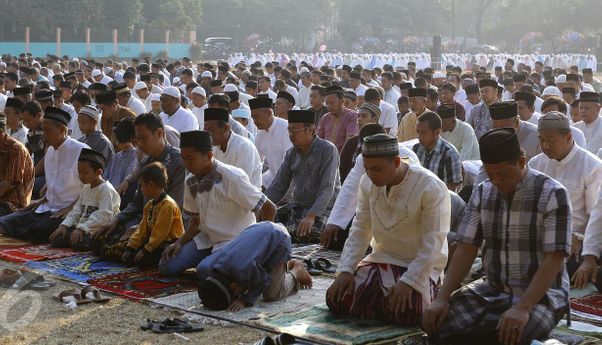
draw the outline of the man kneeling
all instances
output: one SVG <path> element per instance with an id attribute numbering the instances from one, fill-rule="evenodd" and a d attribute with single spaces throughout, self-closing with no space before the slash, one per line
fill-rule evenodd
<path id="1" fill-rule="evenodd" d="M 245 230 L 235 239 L 220 250 L 215 252 L 203 260 L 197 268 L 197 274 L 202 279 L 198 292 L 203 303 L 208 309 L 219 310 L 226 309 L 235 312 L 247 306 L 253 305 L 259 295 L 263 294 L 263 300 L 267 302 L 280 300 L 297 292 L 300 287 L 311 287 L 312 281 L 310 276 L 300 261 L 290 260 L 291 246 L 291 239 L 285 227 L 280 224 L 269 222 L 261 222 L 251 226 Z"/>
<path id="2" fill-rule="evenodd" d="M 450 227 L 450 197 L 444 182 L 431 172 L 417 164 L 407 164 L 401 161 L 397 138 L 384 134 L 377 134 L 364 138 L 362 149 L 366 173 L 360 181 L 357 211 L 337 269 L 338 277 L 326 293 L 326 300 L 329 307 L 335 314 L 345 314 L 367 319 L 380 320 L 402 325 L 417 325 L 424 307 L 433 300 L 436 285 L 447 262 L 447 242 L 446 237 Z M 364 258 L 368 246 L 372 246 L 372 253 Z"/>

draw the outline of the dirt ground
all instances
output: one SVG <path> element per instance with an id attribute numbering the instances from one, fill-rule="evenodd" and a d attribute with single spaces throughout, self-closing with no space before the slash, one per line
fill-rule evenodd
<path id="1" fill-rule="evenodd" d="M 206 325 L 203 332 L 183 334 L 190 340 L 185 340 L 175 335 L 167 334 L 155 334 L 149 331 L 142 331 L 139 326 L 148 319 L 161 320 L 167 317 L 175 317 L 181 315 L 176 311 L 170 311 L 131 301 L 107 294 L 112 300 L 105 304 L 88 304 L 79 306 L 72 311 L 53 297 L 64 290 L 78 287 L 78 285 L 57 280 L 57 285 L 44 292 L 31 291 L 16 292 L 0 288 L 0 345 L 38 344 L 43 345 L 98 344 L 129 344 L 143 345 L 166 344 L 252 344 L 266 335 L 256 330 L 240 326 L 230 326 Z M 0 266 L 11 266 L 3 262 Z"/>

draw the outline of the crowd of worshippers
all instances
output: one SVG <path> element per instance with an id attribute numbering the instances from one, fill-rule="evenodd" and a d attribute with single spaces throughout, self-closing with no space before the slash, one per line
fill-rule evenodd
<path id="1" fill-rule="evenodd" d="M 282 299 L 313 283 L 304 264 L 291 258 L 292 243 L 314 243 L 342 252 L 336 279 L 324 297 L 333 313 L 406 325 L 421 325 L 433 343 L 490 339 L 505 344 L 525 344 L 545 337 L 569 311 L 569 288 L 581 289 L 593 281 L 602 292 L 598 263 L 602 245 L 602 182 L 600 96 L 602 85 L 590 70 L 574 67 L 567 71 L 536 64 L 534 71 L 509 61 L 491 74 L 476 64 L 471 71 L 448 65 L 444 72 L 416 68 L 410 61 L 405 69 L 386 67 L 370 70 L 345 65 L 317 68 L 303 61 L 229 66 L 225 61 L 193 64 L 191 59 L 119 62 L 24 56 L 3 58 L 0 92 L 0 234 L 77 251 L 93 251 L 101 257 L 140 267 L 153 267 L 170 277 L 196 268 L 201 299 L 207 308 L 237 310 L 254 304 L 262 294 L 264 302 Z M 478 255 L 484 266 L 467 286 L 462 284 Z"/>

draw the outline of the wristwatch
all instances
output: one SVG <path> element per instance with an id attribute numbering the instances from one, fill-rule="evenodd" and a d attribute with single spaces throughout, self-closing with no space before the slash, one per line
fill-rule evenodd
<path id="1" fill-rule="evenodd" d="M 576 232 L 572 232 L 572 234 L 574 237 L 580 241 L 583 241 L 585 237 L 584 234 Z"/>

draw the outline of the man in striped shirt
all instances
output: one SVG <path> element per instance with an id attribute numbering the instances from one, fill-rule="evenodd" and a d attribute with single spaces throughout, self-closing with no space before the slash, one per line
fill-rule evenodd
<path id="1" fill-rule="evenodd" d="M 456 148 L 451 144 L 440 137 L 442 129 L 442 120 L 436 113 L 428 111 L 419 116 L 416 128 L 419 142 L 413 146 L 413 150 L 417 155 L 423 167 L 436 174 L 447 186 L 452 192 L 462 181 L 462 162 L 459 154 Z"/>

